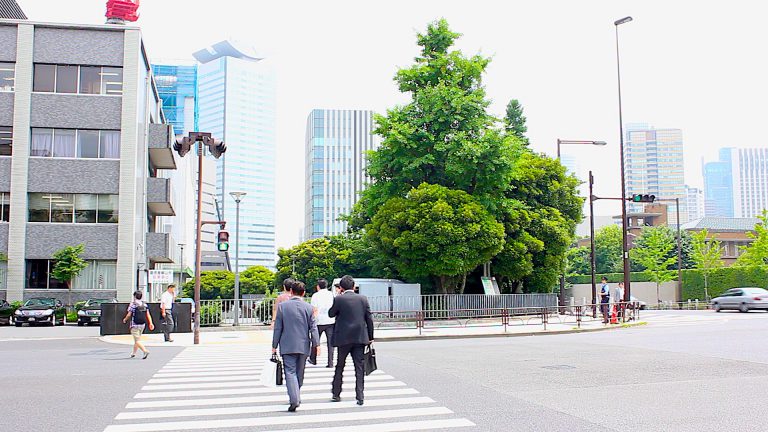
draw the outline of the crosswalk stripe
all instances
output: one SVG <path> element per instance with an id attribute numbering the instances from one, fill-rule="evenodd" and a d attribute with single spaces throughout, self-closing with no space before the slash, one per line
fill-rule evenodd
<path id="1" fill-rule="evenodd" d="M 137 411 L 120 413 L 114 418 L 118 420 L 169 418 L 224 415 L 249 414 L 286 411 L 286 404 L 279 405 L 249 406 L 215 408 L 151 411 Z M 404 405 L 425 404 L 434 403 L 433 399 L 426 397 L 406 397 L 402 398 L 394 398 L 366 400 L 365 407 L 378 407 Z M 330 402 L 310 403 L 302 403 L 301 408 L 302 412 L 312 410 L 328 410 L 356 408 L 356 401 L 352 400 L 335 403 Z"/>
<path id="2" fill-rule="evenodd" d="M 152 377 L 155 378 L 168 378 L 191 377 L 206 377 L 223 376 L 249 374 L 261 374 L 262 370 L 261 368 L 229 368 L 222 370 L 185 370 L 182 372 L 168 372 L 161 370 Z M 305 371 L 305 376 L 315 376 L 327 374 L 332 375 L 336 369 L 317 369 L 307 368 Z M 354 373 L 354 369 L 352 367 L 344 368 L 345 374 Z M 373 373 L 380 372 L 381 371 L 377 371 Z"/>
<path id="3" fill-rule="evenodd" d="M 274 430 L 265 432 L 359 432 L 362 428 L 367 432 L 407 432 L 421 430 L 440 429 L 464 427 L 472 427 L 476 425 L 472 422 L 463 418 L 461 419 L 429 420 L 391 423 L 372 424 L 349 426 L 339 426 L 316 428 L 308 428 L 284 430 Z"/>
<path id="4" fill-rule="evenodd" d="M 165 378 L 161 377 L 153 378 L 148 381 L 148 384 L 160 384 L 183 383 L 221 382 L 230 381 L 236 381 L 252 379 L 256 376 L 260 376 L 261 371 L 248 374 L 240 373 L 236 375 L 224 376 L 200 376 L 196 374 L 189 377 L 177 377 Z M 326 374 L 305 374 L 305 382 L 307 382 L 307 378 L 326 377 L 333 378 L 333 371 Z M 368 380 L 380 375 L 385 375 L 380 371 L 378 370 L 371 373 L 372 374 L 365 378 Z"/>
<path id="5" fill-rule="evenodd" d="M 284 393 L 279 395 L 233 397 L 174 400 L 172 403 L 174 407 L 205 406 L 212 406 L 261 403 L 270 402 L 280 402 L 285 401 L 287 396 Z M 384 396 L 399 396 L 420 394 L 417 390 L 409 388 L 394 388 L 390 389 L 384 389 L 366 390 L 365 393 L 366 398 Z M 326 392 L 316 393 L 308 393 L 302 392 L 302 401 L 315 400 L 329 400 L 331 396 L 330 388 L 326 388 Z M 159 407 L 157 401 L 152 401 L 143 402 L 130 402 L 126 405 L 126 409 L 155 408 Z M 347 391 L 343 391 L 341 395 L 342 399 L 355 397 L 355 392 L 351 390 Z"/>
<path id="6" fill-rule="evenodd" d="M 253 387 L 226 389 L 199 390 L 185 391 L 152 392 L 144 393 L 139 393 L 133 397 L 136 399 L 157 398 L 175 398 L 197 396 L 232 395 L 241 394 L 253 394 L 268 393 L 285 392 L 285 388 L 281 387 L 268 387 L 257 386 Z M 379 388 L 405 386 L 406 384 L 400 381 L 395 381 L 391 382 L 373 382 L 365 386 L 369 388 Z M 328 385 L 311 385 L 302 387 L 302 391 L 328 390 Z"/>
<path id="7" fill-rule="evenodd" d="M 147 432 L 225 428 L 248 427 L 320 423 L 387 419 L 409 417 L 419 417 L 435 415 L 453 414 L 450 409 L 443 407 L 430 407 L 428 408 L 415 408 L 390 410 L 350 412 L 346 413 L 314 414 L 291 416 L 244 418 L 189 421 L 111 425 L 106 428 L 104 432 Z"/>

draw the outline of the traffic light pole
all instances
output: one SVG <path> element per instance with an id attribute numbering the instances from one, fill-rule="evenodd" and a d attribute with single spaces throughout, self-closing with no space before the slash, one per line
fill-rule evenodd
<path id="1" fill-rule="evenodd" d="M 202 141 L 197 141 L 198 159 L 197 199 L 197 208 L 196 247 L 196 257 L 195 274 L 194 297 L 195 306 L 194 323 L 194 345 L 199 344 L 200 332 L 200 319 L 201 313 L 200 300 L 201 278 L 201 260 L 202 256 L 201 247 L 201 235 L 203 223 L 202 218 L 202 177 L 204 150 L 204 145 Z"/>

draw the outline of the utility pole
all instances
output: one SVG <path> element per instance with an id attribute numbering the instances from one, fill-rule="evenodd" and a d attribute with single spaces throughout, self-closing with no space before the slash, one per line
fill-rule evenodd
<path id="1" fill-rule="evenodd" d="M 239 226 L 240 218 L 239 216 L 241 199 L 247 194 L 244 192 L 230 192 L 230 194 L 234 199 L 236 203 L 236 239 L 235 262 L 235 274 L 234 297 L 234 314 L 235 312 L 233 326 L 239 326 L 240 297 L 240 280 L 239 257 L 239 248 L 240 244 L 239 237 Z"/>
<path id="2" fill-rule="evenodd" d="M 594 206 L 594 196 L 593 192 L 594 180 L 593 173 L 590 169 L 589 174 L 589 200 L 590 222 L 590 268 L 591 278 L 592 300 L 591 299 L 592 307 L 593 317 L 597 316 L 596 304 L 597 300 L 596 277 L 596 255 L 595 251 Z"/>

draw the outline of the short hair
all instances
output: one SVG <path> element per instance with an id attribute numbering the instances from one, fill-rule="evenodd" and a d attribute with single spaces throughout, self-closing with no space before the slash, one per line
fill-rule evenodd
<path id="1" fill-rule="evenodd" d="M 321 290 L 325 290 L 328 288 L 328 284 L 326 280 L 321 278 L 322 279 L 318 279 L 317 284 L 317 285 Z"/>
<path id="2" fill-rule="evenodd" d="M 286 290 L 286 291 L 291 289 L 294 284 L 295 284 L 296 280 L 291 277 L 287 278 L 283 281 L 283 289 Z"/>
<path id="3" fill-rule="evenodd" d="M 176 286 L 175 284 L 169 284 L 167 288 L 167 289 L 174 288 L 175 290 Z"/>
<path id="4" fill-rule="evenodd" d="M 601 281 L 606 282 L 608 282 L 607 276 L 606 278 L 604 275 L 601 279 Z"/>
<path id="5" fill-rule="evenodd" d="M 305 284 L 302 282 L 298 281 L 294 281 L 291 287 L 291 292 L 295 295 L 304 295 L 305 293 Z"/>
<path id="6" fill-rule="evenodd" d="M 345 291 L 354 289 L 355 285 L 355 282 L 352 276 L 348 275 L 344 275 L 341 279 L 339 283 L 339 284 Z"/>
<path id="7" fill-rule="evenodd" d="M 143 292 L 138 290 L 134 292 L 133 297 L 137 300 L 141 300 L 143 296 Z"/>

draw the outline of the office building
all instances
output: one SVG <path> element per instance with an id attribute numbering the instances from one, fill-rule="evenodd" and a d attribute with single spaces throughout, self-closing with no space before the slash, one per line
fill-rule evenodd
<path id="1" fill-rule="evenodd" d="M 120 25 L 85 25 L 40 23 L 21 20 L 3 20 L 0 24 L 0 82 L 6 83 L 0 90 L 0 202 L 0 252 L 7 254 L 0 296 L 12 301 L 38 296 L 55 297 L 65 302 L 92 297 L 116 297 L 123 302 L 129 300 L 136 289 L 146 290 L 148 271 L 160 263 L 172 263 L 175 246 L 171 235 L 163 231 L 162 218 L 175 215 L 170 179 L 162 178 L 164 170 L 175 170 L 177 158 L 171 147 L 173 135 L 171 127 L 166 124 L 139 28 Z M 61 247 L 85 245 L 84 258 L 89 265 L 72 283 L 71 298 L 65 282 L 51 277 L 52 257 Z"/>
<path id="2" fill-rule="evenodd" d="M 251 266 L 259 265 L 274 269 L 276 260 L 275 235 L 275 172 L 276 154 L 275 117 L 275 75 L 264 60 L 250 51 L 229 41 L 223 41 L 193 54 L 198 63 L 199 130 L 212 133 L 214 137 L 226 141 L 227 151 L 217 163 L 216 182 L 218 201 L 230 235 L 230 255 L 234 254 L 236 243 L 235 227 L 236 207 L 230 192 L 246 192 L 240 206 L 240 238 L 239 261 L 241 270 Z"/>
<path id="3" fill-rule="evenodd" d="M 366 152 L 378 148 L 379 138 L 373 134 L 373 112 L 363 110 L 329 110 L 315 109 L 310 114 L 307 121 L 305 147 L 305 224 L 303 232 L 303 239 L 309 239 L 338 234 L 345 232 L 347 227 L 346 222 L 338 220 L 340 216 L 350 213 L 368 179 L 365 173 L 366 163 Z"/>
<path id="4" fill-rule="evenodd" d="M 670 200 L 679 199 L 681 203 L 680 217 L 682 222 L 688 221 L 688 217 L 685 204 L 686 194 L 684 176 L 682 131 L 678 129 L 657 129 L 645 124 L 630 124 L 626 126 L 625 147 L 626 190 L 628 196 L 635 194 L 654 194 L 658 199 Z M 676 224 L 674 203 L 667 202 L 669 210 L 671 224 Z M 631 204 L 627 207 L 629 212 L 639 213 L 643 211 L 643 206 L 639 204 Z"/>
<path id="5" fill-rule="evenodd" d="M 686 186 L 686 202 L 688 218 L 690 220 L 696 220 L 704 217 L 705 213 L 705 202 L 703 189 Z"/>
<path id="6" fill-rule="evenodd" d="M 705 213 L 707 217 L 734 217 L 734 191 L 732 169 L 732 157 L 730 148 L 725 148 L 719 150 L 719 160 L 703 164 L 704 187 L 705 199 Z"/>
<path id="7" fill-rule="evenodd" d="M 755 240 L 749 235 L 754 233 L 754 228 L 761 221 L 756 218 L 739 218 L 711 217 L 707 216 L 696 220 L 693 220 L 681 226 L 682 229 L 691 233 L 707 230 L 707 240 L 717 240 L 721 242 L 722 252 L 721 259 L 725 265 L 729 266 L 734 264 L 738 258 L 743 253 L 743 249 L 751 244 Z"/>
<path id="8" fill-rule="evenodd" d="M 704 177 L 706 201 L 706 216 L 721 217 L 752 218 L 762 214 L 763 210 L 768 209 L 768 148 L 724 148 L 719 151 L 719 160 L 704 164 Z"/>
<path id="9" fill-rule="evenodd" d="M 158 92 L 161 98 L 167 122 L 173 125 L 175 135 L 182 136 L 198 129 L 197 76 L 197 65 L 191 62 L 188 64 L 156 64 L 152 65 Z M 172 268 L 177 274 L 178 280 L 183 281 L 182 274 L 194 274 L 197 219 L 197 177 L 198 163 L 195 150 L 179 161 L 178 169 L 169 174 L 177 192 L 179 205 L 178 213 L 184 217 L 177 219 L 169 229 L 181 246 L 177 252 L 178 259 L 174 260 L 176 264 Z M 203 159 L 203 220 L 218 220 L 216 209 L 216 165 L 213 158 L 207 157 Z M 227 269 L 225 253 L 218 251 L 216 246 L 218 225 L 203 225 L 201 240 L 203 257 L 220 256 L 216 262 L 223 264 L 214 266 L 202 265 L 200 270 L 218 270 Z M 204 263 L 214 262 L 205 259 Z"/>

